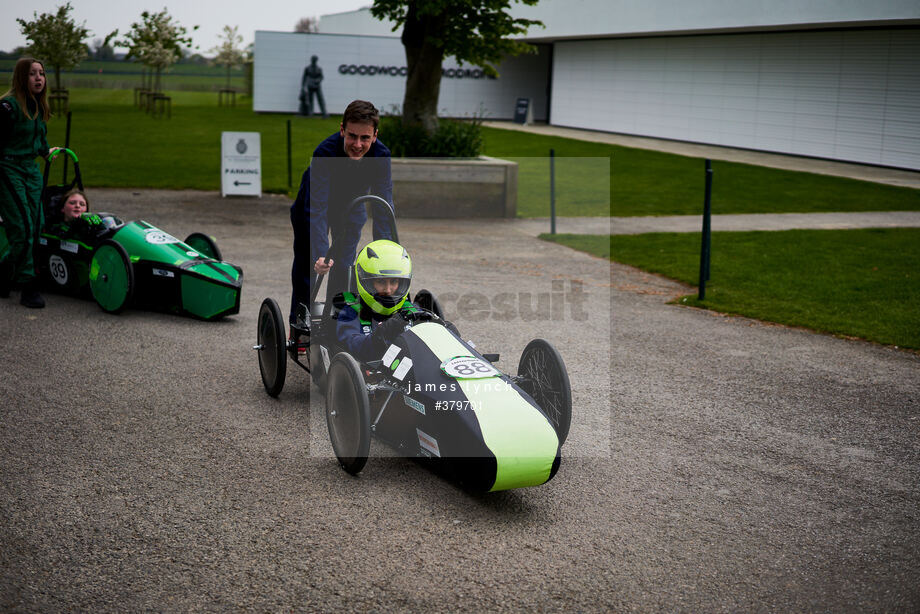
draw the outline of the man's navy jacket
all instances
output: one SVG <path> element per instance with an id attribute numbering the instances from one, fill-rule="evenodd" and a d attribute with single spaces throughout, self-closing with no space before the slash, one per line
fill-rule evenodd
<path id="1" fill-rule="evenodd" d="M 392 203 L 392 185 L 389 149 L 378 139 L 360 161 L 351 160 L 344 152 L 344 139 L 338 131 L 326 139 L 315 149 L 310 167 L 304 172 L 298 195 L 292 207 L 292 220 L 296 235 L 301 234 L 305 226 L 309 223 L 310 267 L 320 257 L 325 256 L 329 249 L 328 233 L 331 229 L 334 244 L 338 242 L 337 250 L 343 265 L 352 265 L 361 229 L 367 219 L 364 206 L 356 207 L 346 220 L 344 208 L 358 196 L 369 194 L 377 195 Z M 374 216 L 374 239 L 391 239 L 392 234 L 384 216 Z"/>

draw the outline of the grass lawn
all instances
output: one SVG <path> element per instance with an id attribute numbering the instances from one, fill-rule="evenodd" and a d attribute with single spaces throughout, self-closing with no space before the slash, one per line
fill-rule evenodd
<path id="1" fill-rule="evenodd" d="M 645 150 L 507 130 L 486 128 L 484 132 L 484 154 L 516 160 L 520 163 L 518 211 L 521 217 L 549 216 L 549 149 L 554 149 L 556 157 L 590 159 L 584 162 L 572 161 L 557 169 L 557 216 L 601 215 L 626 216 L 693 215 L 702 213 L 704 182 L 704 163 L 702 159 Z M 920 210 L 920 190 L 878 184 L 849 179 L 775 169 L 715 160 L 713 164 L 713 214 L 736 213 Z M 595 160 L 599 157 L 610 159 L 607 174 Z M 598 196 L 609 185 L 609 199 Z"/>
<path id="2" fill-rule="evenodd" d="M 252 131 L 261 133 L 263 190 L 267 192 L 288 192 L 286 121 L 292 119 L 292 183 L 295 191 L 314 147 L 337 128 L 337 120 L 309 119 L 293 115 L 256 114 L 251 111 L 251 99 L 238 96 L 237 107 L 218 107 L 217 93 L 176 91 L 167 92 L 172 98 L 172 119 L 154 118 L 133 106 L 133 92 L 126 90 L 94 89 L 76 89 L 71 91 L 72 126 L 70 144 L 80 159 L 81 169 L 86 187 L 135 187 L 220 190 L 220 136 L 222 131 Z M 60 116 L 49 123 L 49 145 L 63 145 L 67 121 Z M 52 178 L 59 181 L 58 176 L 52 170 Z"/>
<path id="3" fill-rule="evenodd" d="M 132 90 L 71 88 L 71 107 L 73 114 L 71 145 L 80 157 L 87 186 L 219 189 L 220 139 L 221 131 L 256 131 L 262 134 L 263 189 L 274 192 L 287 192 L 286 121 L 292 119 L 292 186 L 295 190 L 314 147 L 337 128 L 338 119 L 305 118 L 294 115 L 252 113 L 250 98 L 238 97 L 237 108 L 217 107 L 217 93 L 167 90 L 172 99 L 172 119 L 154 119 L 132 106 Z M 549 216 L 549 149 L 556 150 L 557 216 L 608 216 L 699 214 L 702 208 L 703 160 L 662 153 L 512 131 L 484 128 L 484 154 L 520 161 L 518 211 L 520 217 Z M 920 210 L 920 191 L 859 181 L 714 161 L 713 213 Z M 65 122 L 60 116 L 49 123 L 49 142 L 54 145 L 64 144 Z"/>
<path id="4" fill-rule="evenodd" d="M 776 232 L 717 232 L 712 235 L 711 277 L 707 284 L 706 301 L 698 302 L 696 294 L 677 300 L 681 303 L 834 334 L 857 337 L 907 348 L 920 349 L 920 229 L 861 229 L 857 230 L 795 230 Z M 629 236 L 542 235 L 546 239 L 694 285 L 699 281 L 700 233 L 655 233 Z"/>

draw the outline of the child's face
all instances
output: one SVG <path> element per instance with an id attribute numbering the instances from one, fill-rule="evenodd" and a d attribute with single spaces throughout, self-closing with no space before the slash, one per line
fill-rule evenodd
<path id="1" fill-rule="evenodd" d="M 381 296 L 390 296 L 398 290 L 399 283 L 398 279 L 386 278 L 384 279 L 374 279 L 373 282 L 375 293 Z"/>
<path id="2" fill-rule="evenodd" d="M 29 87 L 31 94 L 38 96 L 44 89 L 46 80 L 43 66 L 37 62 L 33 62 L 30 68 L 29 79 Z"/>
<path id="3" fill-rule="evenodd" d="M 67 200 L 62 207 L 62 213 L 65 222 L 70 222 L 80 217 L 87 209 L 87 204 L 83 196 L 79 194 L 72 194 Z"/>

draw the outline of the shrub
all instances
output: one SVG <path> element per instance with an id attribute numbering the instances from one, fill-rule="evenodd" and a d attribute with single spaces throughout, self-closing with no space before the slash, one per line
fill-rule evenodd
<path id="1" fill-rule="evenodd" d="M 421 126 L 406 126 L 398 114 L 382 117 L 379 129 L 381 139 L 391 151 L 394 157 L 446 157 L 471 158 L 479 156 L 482 149 L 482 119 L 479 115 L 467 120 L 440 119 L 438 129 L 430 138 Z"/>

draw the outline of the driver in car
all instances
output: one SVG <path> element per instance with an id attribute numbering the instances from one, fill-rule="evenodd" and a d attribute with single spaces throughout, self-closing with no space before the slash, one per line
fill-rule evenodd
<path id="1" fill-rule="evenodd" d="M 98 236 L 100 232 L 106 230 L 107 226 L 102 217 L 94 213 L 88 213 L 89 203 L 85 193 L 77 188 L 67 192 L 61 199 L 60 213 L 50 220 L 47 229 L 49 233 L 58 235 L 65 238 L 73 237 L 90 239 Z"/>
<path id="2" fill-rule="evenodd" d="M 337 324 L 337 340 L 357 359 L 365 362 L 381 358 L 391 342 L 404 331 L 407 323 L 406 318 L 398 316 L 424 313 L 407 299 L 412 273 L 412 264 L 409 255 L 401 245 L 389 240 L 376 240 L 364 247 L 358 255 L 354 267 L 358 291 L 358 297 L 349 292 L 343 292 L 344 306 L 339 312 Z"/>

